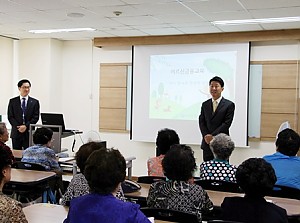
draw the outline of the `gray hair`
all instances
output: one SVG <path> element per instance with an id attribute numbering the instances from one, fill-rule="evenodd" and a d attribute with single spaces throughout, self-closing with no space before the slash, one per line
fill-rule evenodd
<path id="1" fill-rule="evenodd" d="M 228 160 L 231 154 L 235 147 L 235 145 L 233 141 L 232 142 L 231 137 L 223 133 L 221 133 L 213 137 L 213 139 L 210 143 L 210 147 L 215 156 L 215 158 L 222 160 Z"/>
<path id="2" fill-rule="evenodd" d="M 0 122 L 0 135 L 3 135 L 5 131 L 6 127 L 6 126 L 5 122 Z"/>

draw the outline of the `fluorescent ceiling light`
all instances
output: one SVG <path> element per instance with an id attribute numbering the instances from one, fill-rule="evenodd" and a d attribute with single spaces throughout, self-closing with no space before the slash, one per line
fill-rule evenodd
<path id="1" fill-rule="evenodd" d="M 229 20 L 213 21 L 212 24 L 217 25 L 233 25 L 250 24 L 257 24 L 270 23 L 274 23 L 291 22 L 299 22 L 300 20 L 300 16 L 296 17 L 289 17 L 273 18 L 255 19 L 234 20 Z"/>
<path id="2" fill-rule="evenodd" d="M 48 33 L 52 33 L 69 32 L 75 32 L 90 31 L 94 31 L 97 29 L 89 28 L 72 28 L 68 29 L 57 29 L 41 30 L 30 30 L 27 32 L 39 34 Z"/>

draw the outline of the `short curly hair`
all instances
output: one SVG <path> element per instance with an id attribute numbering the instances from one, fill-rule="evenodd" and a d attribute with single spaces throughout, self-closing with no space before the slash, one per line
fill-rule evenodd
<path id="1" fill-rule="evenodd" d="M 5 149 L 1 148 L 0 149 L 0 171 L 1 169 L 0 177 L 0 181 L 1 183 L 4 177 L 3 173 L 3 169 L 9 166 L 10 164 L 11 166 L 13 162 L 10 155 Z"/>
<path id="2" fill-rule="evenodd" d="M 33 135 L 33 143 L 35 144 L 39 144 L 44 145 L 48 143 L 52 138 L 53 134 L 53 131 L 49 128 L 43 127 L 36 129 Z"/>
<path id="3" fill-rule="evenodd" d="M 156 144 L 157 148 L 161 155 L 162 154 L 166 154 L 170 147 L 171 146 L 175 144 L 179 144 L 180 142 L 179 136 L 178 135 L 175 130 L 166 128 L 159 130 L 156 140 Z"/>
<path id="4" fill-rule="evenodd" d="M 82 173 L 83 171 L 84 173 L 85 164 L 88 158 L 92 152 L 101 148 L 105 148 L 102 143 L 98 142 L 93 142 L 93 141 L 82 145 L 76 153 L 75 157 L 77 166 L 78 166 Z"/>
<path id="5" fill-rule="evenodd" d="M 196 161 L 195 159 L 193 150 L 188 146 L 181 144 L 176 144 L 178 145 L 173 145 L 167 153 L 162 161 L 162 166 L 166 177 L 171 180 L 184 181 L 188 181 L 193 175 L 194 170 L 195 172 L 196 166 Z"/>
<path id="6" fill-rule="evenodd" d="M 118 150 L 112 149 L 101 148 L 93 152 L 89 157 L 86 163 L 84 173 L 85 177 L 87 180 L 92 193 L 93 192 L 103 194 L 107 194 L 111 193 L 115 191 L 119 183 L 125 181 L 126 171 L 126 163 L 124 158 Z"/>
<path id="7" fill-rule="evenodd" d="M 261 158 L 250 158 L 243 162 L 238 168 L 236 172 L 236 177 L 237 183 L 242 189 L 245 193 L 247 195 L 258 197 L 262 197 L 266 195 L 268 191 L 272 190 L 274 185 L 277 180 L 274 170 L 270 163 Z"/>
<path id="8" fill-rule="evenodd" d="M 278 134 L 278 137 L 275 143 L 276 147 L 277 147 L 277 151 L 287 156 L 296 156 L 297 152 L 299 151 L 300 145 L 300 137 L 298 133 L 293 130 L 288 128 L 289 129 L 285 129 Z"/>
<path id="9" fill-rule="evenodd" d="M 223 133 L 221 133 L 213 137 L 213 139 L 210 143 L 210 147 L 215 156 L 215 158 L 222 160 L 228 160 L 233 151 L 235 147 L 235 145 L 233 141 L 232 142 L 231 137 Z"/>

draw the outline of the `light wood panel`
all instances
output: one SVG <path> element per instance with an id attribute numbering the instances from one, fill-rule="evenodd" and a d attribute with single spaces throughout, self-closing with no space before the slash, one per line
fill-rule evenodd
<path id="1" fill-rule="evenodd" d="M 277 89 L 286 88 L 297 88 L 298 86 L 298 80 L 297 82 L 298 74 L 298 70 L 297 61 L 294 61 L 294 63 L 288 64 L 275 64 L 277 65 L 271 64 L 264 64 L 263 67 L 263 88 L 279 88 Z"/>
<path id="2" fill-rule="evenodd" d="M 125 64 L 100 64 L 100 87 L 122 87 L 126 88 L 127 86 L 127 65 Z"/>
<path id="3" fill-rule="evenodd" d="M 276 137 L 277 132 L 280 126 L 283 122 L 288 121 L 291 125 L 291 129 L 292 127 L 295 131 L 297 128 L 296 124 L 297 125 L 296 121 L 297 119 L 297 115 L 295 114 L 278 114 L 262 113 L 261 116 L 261 140 L 263 140 L 274 141 Z"/>
<path id="4" fill-rule="evenodd" d="M 220 33 L 200 34 L 173 35 L 155 36 L 116 37 L 102 37 L 94 38 L 94 46 L 98 47 L 111 46 L 121 46 L 144 45 L 151 45 L 174 44 L 180 44 L 203 43 L 212 43 L 235 42 L 246 42 L 265 41 L 288 40 L 300 40 L 300 29 L 289 29 L 287 30 L 259 31 L 237 32 Z"/>
<path id="5" fill-rule="evenodd" d="M 296 131 L 298 130 L 298 93 L 299 95 L 298 86 L 298 61 L 293 61 L 289 60 L 287 61 L 265 61 L 261 63 L 263 68 L 262 81 L 262 96 L 261 100 L 262 102 L 261 113 L 262 111 L 261 120 L 261 140 L 265 140 L 274 141 L 279 127 L 283 121 L 289 121 L 292 128 Z"/>
<path id="6" fill-rule="evenodd" d="M 100 121 L 99 125 L 100 127 L 100 131 L 107 130 L 125 130 L 126 128 L 126 109 L 113 109 L 103 108 L 101 109 L 100 110 Z"/>
<path id="7" fill-rule="evenodd" d="M 127 73 L 128 63 L 119 63 L 105 64 L 101 63 L 100 66 L 100 85 L 99 110 L 99 123 L 100 131 L 115 132 L 122 132 L 126 131 L 126 122 L 127 82 Z"/>
<path id="8" fill-rule="evenodd" d="M 297 90 L 295 89 L 262 89 L 262 112 L 267 113 L 296 113 L 297 111 Z M 278 79 L 276 80 L 282 80 L 280 79 L 276 78 Z"/>
<path id="9" fill-rule="evenodd" d="M 101 88 L 100 91 L 100 108 L 121 108 L 126 109 L 126 88 Z"/>

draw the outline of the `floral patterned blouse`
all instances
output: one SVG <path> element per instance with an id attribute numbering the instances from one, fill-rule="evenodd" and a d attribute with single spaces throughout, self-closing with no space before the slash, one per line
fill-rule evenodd
<path id="1" fill-rule="evenodd" d="M 161 176 L 163 177 L 164 175 L 162 165 L 162 161 L 165 155 L 162 154 L 162 155 L 148 159 L 147 163 L 148 171 L 148 176 Z"/>
<path id="2" fill-rule="evenodd" d="M 85 177 L 82 173 L 77 173 L 72 179 L 67 189 L 67 190 L 63 196 L 61 202 L 62 205 L 66 205 L 68 206 L 70 205 L 70 201 L 74 198 L 85 195 L 90 193 L 90 189 L 87 181 Z M 116 197 L 121 200 L 125 201 L 125 198 L 121 187 L 120 190 L 117 192 Z"/>
<path id="3" fill-rule="evenodd" d="M 213 209 L 213 204 L 208 195 L 207 192 L 202 189 L 201 186 L 182 181 L 169 181 L 165 182 L 163 181 L 159 181 L 154 183 L 150 185 L 149 193 L 147 199 L 147 206 L 155 208 L 165 208 L 195 214 L 201 223 L 202 217 L 202 212 L 209 211 Z"/>
<path id="4" fill-rule="evenodd" d="M 51 149 L 42 145 L 36 145 L 29 147 L 23 151 L 23 157 L 21 161 L 23 162 L 27 162 L 39 164 L 45 166 L 46 170 L 50 170 L 61 171 L 61 169 L 55 155 L 55 152 Z"/>
<path id="5" fill-rule="evenodd" d="M 1 192 L 0 193 L 0 222 L 3 223 L 28 223 L 28 221 L 26 219 L 24 212 L 23 212 L 21 203 L 5 195 Z"/>

